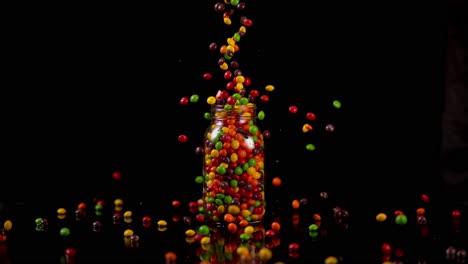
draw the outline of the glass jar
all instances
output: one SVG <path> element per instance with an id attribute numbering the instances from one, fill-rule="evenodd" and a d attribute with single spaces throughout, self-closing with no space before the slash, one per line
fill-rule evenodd
<path id="1" fill-rule="evenodd" d="M 205 219 L 210 223 L 218 225 L 226 225 L 231 222 L 238 223 L 244 219 L 250 224 L 260 223 L 265 213 L 265 175 L 264 136 L 257 124 L 256 106 L 253 102 L 242 105 L 211 105 L 211 122 L 204 135 L 203 181 L 203 195 Z"/>

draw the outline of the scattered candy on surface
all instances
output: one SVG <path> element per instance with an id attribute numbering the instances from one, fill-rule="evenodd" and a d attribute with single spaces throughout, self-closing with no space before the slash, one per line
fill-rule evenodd
<path id="1" fill-rule="evenodd" d="M 134 235 L 134 231 L 131 229 L 127 229 L 123 232 L 123 236 L 127 238 L 132 237 L 130 236 Z"/>
<path id="2" fill-rule="evenodd" d="M 337 257 L 333 256 L 331 256 L 327 257 L 324 261 L 324 264 L 338 264 L 339 262 Z"/>
<path id="3" fill-rule="evenodd" d="M 175 252 L 171 251 L 170 251 L 166 253 L 165 252 L 164 258 L 165 256 L 165 263 L 168 264 L 176 264 L 177 262 L 177 256 Z"/>
<path id="4" fill-rule="evenodd" d="M 8 219 L 9 220 L 5 220 L 3 224 L 4 229 L 7 231 L 11 231 L 13 228 L 13 223 L 12 221 Z"/>

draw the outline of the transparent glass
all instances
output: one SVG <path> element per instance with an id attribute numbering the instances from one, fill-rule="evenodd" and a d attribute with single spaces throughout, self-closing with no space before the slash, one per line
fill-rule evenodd
<path id="1" fill-rule="evenodd" d="M 213 105 L 211 109 L 211 122 L 204 135 L 203 177 L 204 175 L 203 191 L 204 211 L 207 222 L 219 225 L 226 225 L 232 222 L 237 223 L 244 220 L 251 224 L 260 223 L 265 214 L 265 172 L 264 137 L 261 130 L 257 124 L 256 105 L 252 103 L 242 105 L 231 106 L 227 105 Z"/>

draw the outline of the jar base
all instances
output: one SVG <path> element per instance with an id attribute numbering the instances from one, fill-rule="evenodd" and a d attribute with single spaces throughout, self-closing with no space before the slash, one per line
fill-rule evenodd
<path id="1" fill-rule="evenodd" d="M 210 226 L 212 226 L 216 228 L 226 228 L 228 224 L 229 223 L 221 222 L 212 222 L 208 221 L 206 224 Z M 264 222 L 261 220 L 258 220 L 254 221 L 248 222 L 248 225 L 257 226 L 262 224 Z"/>

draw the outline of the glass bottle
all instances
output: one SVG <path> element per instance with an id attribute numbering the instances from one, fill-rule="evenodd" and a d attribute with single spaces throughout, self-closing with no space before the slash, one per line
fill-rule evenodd
<path id="1" fill-rule="evenodd" d="M 204 135 L 203 174 L 204 178 L 203 189 L 204 212 L 206 221 L 217 225 L 226 225 L 232 222 L 237 223 L 244 220 L 251 224 L 260 223 L 265 213 L 265 175 L 264 136 L 257 123 L 256 103 L 247 103 L 242 105 L 215 104 L 211 106 L 211 122 Z"/>

